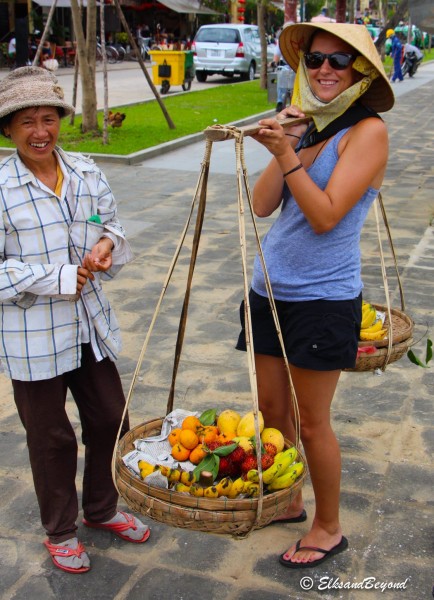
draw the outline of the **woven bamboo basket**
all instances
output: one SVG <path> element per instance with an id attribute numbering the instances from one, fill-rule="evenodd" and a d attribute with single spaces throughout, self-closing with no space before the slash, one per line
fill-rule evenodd
<path id="1" fill-rule="evenodd" d="M 381 340 L 367 341 L 359 341 L 359 351 L 355 367 L 346 371 L 356 372 L 373 371 L 377 369 L 384 370 L 387 365 L 400 359 L 409 349 L 413 341 L 412 337 L 414 326 L 413 320 L 406 314 L 402 311 L 392 307 L 390 310 L 392 321 L 391 331 L 392 333 L 392 346 L 389 354 L 389 341 L 388 337 Z M 379 312 L 386 312 L 385 327 L 389 327 L 388 311 L 387 306 L 376 304 L 372 304 Z"/>
<path id="2" fill-rule="evenodd" d="M 297 460 L 304 462 L 305 470 L 290 488 L 263 495 L 262 508 L 259 516 L 258 509 L 259 498 L 236 499 L 232 500 L 222 497 L 216 499 L 198 498 L 170 490 L 149 485 L 130 472 L 123 462 L 122 456 L 134 449 L 134 441 L 155 435 L 160 433 L 163 419 L 159 418 L 144 423 L 133 428 L 121 439 L 116 449 L 115 462 L 115 474 L 118 490 L 129 506 L 137 512 L 160 522 L 177 527 L 215 533 L 232 534 L 236 536 L 245 535 L 254 529 L 258 529 L 267 525 L 274 519 L 284 513 L 290 503 L 301 489 L 308 470 L 303 455 L 299 452 Z M 286 439 L 284 444 L 288 447 L 293 445 Z"/>

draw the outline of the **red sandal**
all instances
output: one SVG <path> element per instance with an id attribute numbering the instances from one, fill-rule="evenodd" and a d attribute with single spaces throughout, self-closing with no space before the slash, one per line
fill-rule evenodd
<path id="1" fill-rule="evenodd" d="M 135 543 L 142 543 L 146 542 L 150 535 L 150 528 L 146 529 L 142 538 L 136 540 L 121 533 L 129 529 L 137 530 L 137 526 L 135 524 L 135 518 L 131 515 L 122 511 L 118 511 L 126 520 L 126 522 L 116 523 L 97 523 L 93 522 L 83 519 L 83 524 L 88 527 L 93 528 L 106 530 L 110 531 L 114 533 L 121 538 L 127 541 Z"/>
<path id="2" fill-rule="evenodd" d="M 80 558 L 82 554 L 86 552 L 85 548 L 80 541 L 76 549 L 75 549 L 60 545 L 53 544 L 48 540 L 43 542 L 48 551 L 55 566 L 64 571 L 71 573 L 84 573 L 90 570 L 90 566 L 87 567 L 85 566 L 78 568 L 74 568 L 62 565 L 55 558 L 65 558 L 69 557 L 76 556 Z"/>

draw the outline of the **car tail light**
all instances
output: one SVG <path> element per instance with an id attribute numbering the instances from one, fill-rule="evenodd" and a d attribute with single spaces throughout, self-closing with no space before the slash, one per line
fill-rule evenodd
<path id="1" fill-rule="evenodd" d="M 195 43 L 193 42 L 191 45 L 191 50 L 194 56 L 198 55 L 197 54 Z"/>
<path id="2" fill-rule="evenodd" d="M 237 48 L 235 56 L 243 58 L 245 56 L 244 51 L 243 43 L 241 42 L 240 42 Z"/>

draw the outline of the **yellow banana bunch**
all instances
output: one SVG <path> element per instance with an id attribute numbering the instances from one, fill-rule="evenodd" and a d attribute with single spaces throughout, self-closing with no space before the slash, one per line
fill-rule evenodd
<path id="1" fill-rule="evenodd" d="M 275 478 L 268 486 L 268 490 L 275 491 L 287 488 L 291 486 L 301 474 L 304 470 L 304 466 L 302 462 L 297 462 L 281 476 Z"/>
<path id="2" fill-rule="evenodd" d="M 379 340 L 384 339 L 387 333 L 387 329 L 383 328 L 381 328 L 377 331 L 361 330 L 360 335 L 360 339 L 363 341 L 368 341 Z"/>
<path id="3" fill-rule="evenodd" d="M 189 488 L 189 492 L 192 496 L 197 497 L 203 497 L 204 495 L 204 488 L 201 486 L 195 483 L 193 483 Z"/>
<path id="4" fill-rule="evenodd" d="M 291 447 L 283 452 L 280 457 L 276 461 L 276 456 L 272 466 L 268 469 L 263 472 L 263 482 L 267 485 L 271 483 L 275 478 L 280 476 L 294 461 L 297 455 L 297 451 L 295 447 Z"/>
<path id="5" fill-rule="evenodd" d="M 362 314 L 361 329 L 365 329 L 373 325 L 377 317 L 376 309 L 369 303 L 362 301 Z"/>

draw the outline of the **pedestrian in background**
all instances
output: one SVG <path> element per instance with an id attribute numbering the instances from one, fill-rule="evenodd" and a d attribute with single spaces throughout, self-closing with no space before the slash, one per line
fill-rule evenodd
<path id="1" fill-rule="evenodd" d="M 386 33 L 386 38 L 391 41 L 391 45 L 390 54 L 393 60 L 393 69 L 392 82 L 395 82 L 397 78 L 400 82 L 404 80 L 402 73 L 401 66 L 403 55 L 402 43 L 401 42 L 393 29 L 389 29 Z"/>
<path id="2" fill-rule="evenodd" d="M 257 180 L 253 192 L 253 208 L 257 216 L 266 217 L 280 211 L 262 242 L 263 251 L 300 414 L 300 436 L 307 461 L 315 498 L 315 512 L 310 530 L 279 557 L 281 565 L 293 569 L 314 567 L 349 547 L 339 521 L 341 462 L 339 445 L 331 425 L 331 405 L 342 369 L 355 367 L 362 314 L 360 235 L 366 216 L 379 191 L 386 170 L 388 155 L 388 138 L 386 125 L 375 111 L 387 111 L 393 107 L 394 97 L 376 48 L 365 25 L 303 23 L 285 26 L 279 40 L 282 55 L 296 74 L 292 103 L 275 119 L 261 120 L 262 129 L 253 137 L 270 151 L 272 160 Z M 282 348 L 276 330 L 261 262 L 257 255 L 254 265 L 250 302 L 259 403 L 266 426 L 279 428 L 289 440 L 295 441 L 291 392 Z M 307 520 L 301 492 L 276 522 L 297 523 Z M 312 125 L 300 124 L 284 129 L 279 123 L 279 117 L 312 117 Z M 240 311 L 242 326 L 237 348 L 246 350 L 243 303 Z"/>
<path id="3" fill-rule="evenodd" d="M 5 374 L 11 378 L 16 406 L 25 429 L 33 477 L 42 523 L 48 537 L 44 543 L 55 565 L 66 572 L 81 573 L 89 570 L 91 563 L 84 547 L 77 538 L 78 497 L 75 483 L 77 464 L 77 438 L 65 408 L 67 390 L 71 392 L 79 413 L 85 450 L 82 502 L 85 526 L 114 532 L 123 539 L 138 543 L 147 541 L 149 528 L 133 516 L 117 510 L 118 495 L 111 474 L 111 460 L 125 405 L 121 381 L 114 362 L 120 350 L 120 332 L 114 313 L 102 290 L 101 279 L 110 279 L 133 257 L 117 214 L 116 203 L 104 174 L 91 160 L 64 152 L 57 144 L 61 119 L 74 110 L 64 99 L 63 91 L 52 74 L 41 67 L 23 67 L 11 72 L 0 83 L 0 132 L 15 143 L 17 151 L 0 163 L 0 197 L 2 216 L 0 227 L 0 358 Z M 123 427 L 125 433 L 129 426 L 126 418 Z"/>

